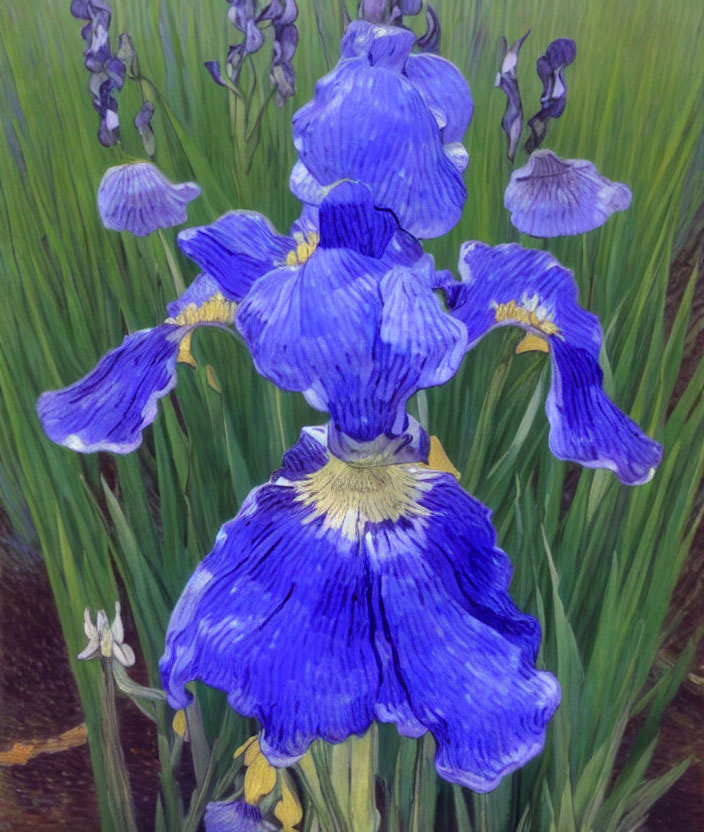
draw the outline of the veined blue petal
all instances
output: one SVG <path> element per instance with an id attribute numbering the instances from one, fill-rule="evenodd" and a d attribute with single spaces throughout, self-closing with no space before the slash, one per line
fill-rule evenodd
<path id="1" fill-rule="evenodd" d="M 345 181 L 333 188 L 320 206 L 318 222 L 319 224 L 320 248 L 344 248 L 379 260 L 384 254 L 393 236 L 399 228 L 392 211 L 375 209 L 372 192 L 368 186 L 359 182 Z"/>
<path id="2" fill-rule="evenodd" d="M 102 223 L 106 228 L 119 231 L 126 230 L 137 236 L 145 236 L 159 229 L 178 225 L 187 221 L 186 205 L 202 193 L 199 185 L 191 182 L 176 184 L 171 182 L 150 162 L 138 162 L 109 168 L 104 175 L 98 190 L 98 208 Z"/>
<path id="3" fill-rule="evenodd" d="M 318 248 L 312 257 L 301 267 L 278 269 L 259 279 L 241 305 L 235 323 L 250 347 L 257 370 L 283 389 L 302 391 L 312 406 L 329 412 L 336 430 L 363 444 L 382 436 L 399 436 L 406 428 L 405 402 L 420 388 L 443 383 L 455 372 L 465 345 L 465 330 L 443 311 L 432 291 L 433 271 L 426 258 L 411 267 L 391 267 L 388 263 L 342 248 Z"/>
<path id="4" fill-rule="evenodd" d="M 90 373 L 66 388 L 42 393 L 37 404 L 37 411 L 44 430 L 51 440 L 81 453 L 101 451 L 124 454 L 135 450 L 142 443 L 142 432 L 156 417 L 158 400 L 169 393 L 177 383 L 176 365 L 183 349 L 188 350 L 190 334 L 198 325 L 231 325 L 236 307 L 220 294 L 209 277 L 202 274 L 180 299 L 169 305 L 170 316 L 162 325 L 133 333 L 125 337 L 121 345 L 107 353 Z"/>
<path id="5" fill-rule="evenodd" d="M 449 61 L 436 55 L 426 54 L 413 54 L 406 60 L 405 73 L 413 85 L 418 90 L 428 106 L 435 116 L 441 131 L 444 143 L 452 143 L 461 142 L 471 120 L 473 112 L 473 103 L 469 85 L 458 69 Z"/>
<path id="6" fill-rule="evenodd" d="M 542 748 L 545 727 L 559 702 L 559 688 L 553 676 L 533 668 L 540 636 L 537 621 L 517 610 L 507 591 L 511 570 L 507 556 L 497 548 L 487 509 L 460 489 L 452 476 L 414 464 L 368 468 L 350 466 L 326 454 L 324 433 L 315 429 L 303 431 L 304 450 L 292 449 L 272 481 L 251 493 L 237 517 L 222 528 L 214 549 L 193 574 L 172 616 L 160 669 L 170 705 L 181 708 L 191 699 L 184 686 L 195 678 L 225 691 L 234 710 L 261 721 L 260 747 L 272 764 L 293 764 L 317 737 L 333 743 L 365 730 L 374 718 L 395 722 L 403 734 L 415 737 L 430 729 L 438 742 L 436 765 L 441 776 L 483 792 L 497 785 L 500 777 L 526 762 Z"/>
<path id="7" fill-rule="evenodd" d="M 235 800 L 227 802 L 220 801 L 208 803 L 205 810 L 204 818 L 205 832 L 268 832 L 271 827 L 264 823 L 263 817 L 259 808 L 249 804 L 242 800 Z"/>
<path id="8" fill-rule="evenodd" d="M 572 275 L 547 252 L 523 248 L 515 243 L 493 247 L 477 242 L 468 242 L 461 247 L 459 266 L 462 283 L 445 286 L 451 310 L 467 327 L 470 348 L 495 326 L 517 325 L 548 344 L 552 365 L 552 381 L 546 404 L 546 411 L 550 425 L 550 449 L 559 458 L 575 461 L 586 467 L 613 470 L 624 483 L 634 485 L 645 483 L 651 478 L 662 457 L 662 447 L 644 434 L 636 424 L 613 404 L 603 391 L 601 370 L 598 361 L 602 338 L 598 318 L 577 305 L 577 288 Z"/>
<path id="9" fill-rule="evenodd" d="M 578 159 L 562 160 L 550 150 L 538 150 L 531 155 L 528 164 L 512 173 L 504 198 L 505 206 L 511 213 L 511 221 L 518 230 L 535 237 L 547 238 L 585 233 L 603 225 L 614 212 L 626 210 L 631 204 L 631 191 L 625 184 L 613 182 L 600 174 L 590 161 Z"/>
<path id="10" fill-rule="evenodd" d="M 284 263 L 289 252 L 296 247 L 296 241 L 290 237 L 280 235 L 266 217 L 256 212 L 243 210 L 229 212 L 210 225 L 190 228 L 178 234 L 178 243 L 183 252 L 214 278 L 229 296 L 239 300 L 246 295 L 254 281 L 276 266 Z"/>
<path id="11" fill-rule="evenodd" d="M 447 153 L 436 115 L 426 101 L 431 100 L 448 111 L 452 100 L 433 86 L 446 82 L 452 73 L 443 65 L 417 64 L 420 90 L 404 71 L 414 40 L 413 32 L 397 27 L 378 26 L 356 20 L 348 28 L 342 42 L 342 57 L 335 69 L 317 83 L 314 99 L 295 114 L 293 120 L 294 143 L 304 167 L 295 169 L 290 185 L 300 199 L 313 199 L 317 188 L 345 179 L 361 180 L 371 187 L 376 206 L 393 210 L 402 228 L 418 237 L 434 237 L 445 233 L 459 220 L 467 192 L 457 166 L 462 162 L 451 141 Z M 443 113 L 442 118 L 450 128 L 451 137 L 459 132 L 466 115 L 457 114 L 467 100 L 464 94 L 451 113 Z M 441 61 L 429 56 L 419 56 L 419 60 Z M 452 74 L 453 88 L 460 88 L 456 77 Z"/>

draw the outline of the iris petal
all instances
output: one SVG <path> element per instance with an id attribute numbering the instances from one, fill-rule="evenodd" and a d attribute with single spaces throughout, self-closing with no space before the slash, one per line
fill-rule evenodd
<path id="1" fill-rule="evenodd" d="M 205 832 L 266 832 L 270 829 L 269 825 L 264 823 L 262 813 L 258 807 L 250 805 L 241 799 L 228 802 L 217 801 L 208 803 L 205 810 L 204 818 Z"/>
<path id="2" fill-rule="evenodd" d="M 252 492 L 236 518 L 222 528 L 213 551 L 196 570 L 172 615 L 161 665 L 162 680 L 172 707 L 183 707 L 190 699 L 183 686 L 196 678 L 227 692 L 231 706 L 244 715 L 257 717 L 262 724 L 261 750 L 276 766 L 294 763 L 316 737 L 335 742 L 365 730 L 373 718 L 395 722 L 404 735 L 417 736 L 431 729 L 439 745 L 436 763 L 440 775 L 479 790 L 493 789 L 501 776 L 527 761 L 542 748 L 545 726 L 560 700 L 555 678 L 533 667 L 540 637 L 537 621 L 517 610 L 507 591 L 511 570 L 507 556 L 497 548 L 488 510 L 460 489 L 453 476 L 414 465 L 397 465 L 371 469 L 350 466 L 326 454 L 324 431 L 306 428 L 299 447 L 291 450 L 270 483 Z"/>
<path id="3" fill-rule="evenodd" d="M 302 391 L 312 406 L 329 411 L 336 430 L 364 444 L 381 435 L 392 436 L 402 433 L 407 427 L 405 403 L 420 388 L 442 383 L 454 373 L 465 345 L 465 330 L 443 311 L 432 291 L 433 273 L 429 261 L 424 258 L 412 267 L 390 267 L 384 262 L 347 249 L 320 249 L 299 269 L 281 268 L 259 279 L 241 306 L 235 323 L 249 345 L 257 370 L 283 389 Z"/>
<path id="4" fill-rule="evenodd" d="M 232 322 L 235 307 L 219 294 L 215 285 L 208 276 L 201 275 L 179 300 L 169 305 L 170 318 L 163 324 L 152 329 L 140 330 L 125 337 L 121 345 L 107 353 L 90 373 L 66 388 L 42 393 L 37 404 L 37 411 L 44 430 L 51 440 L 81 453 L 101 451 L 124 454 L 134 451 L 142 443 L 142 432 L 156 417 L 158 400 L 170 392 L 177 382 L 176 366 L 182 343 L 197 325 L 219 325 Z"/>
<path id="5" fill-rule="evenodd" d="M 598 362 L 602 339 L 598 318 L 577 305 L 577 288 L 572 275 L 547 252 L 524 248 L 515 244 L 493 247 L 472 241 L 462 246 L 459 265 L 462 283 L 444 285 L 452 313 L 466 324 L 470 348 L 495 326 L 516 325 L 548 342 L 553 371 L 550 390 L 546 402 L 546 411 L 550 425 L 550 449 L 559 458 L 575 461 L 586 467 L 605 468 L 614 471 L 623 482 L 630 485 L 642 484 L 651 478 L 662 457 L 662 446 L 645 435 L 637 425 L 611 402 L 602 388 L 603 375 Z"/>
<path id="6" fill-rule="evenodd" d="M 471 120 L 473 112 L 473 102 L 469 86 L 462 74 L 450 61 L 436 55 L 422 54 L 409 56 L 405 66 L 405 73 L 413 85 L 418 90 L 428 106 L 435 115 L 442 132 L 443 142 L 448 143 L 461 142 Z"/>
<path id="7" fill-rule="evenodd" d="M 432 88 L 446 80 L 449 70 L 431 72 L 427 63 L 417 64 L 420 89 L 403 73 L 414 39 L 412 32 L 395 27 L 375 26 L 362 21 L 350 23 L 342 43 L 342 57 L 337 67 L 317 84 L 314 99 L 295 114 L 293 121 L 294 142 L 305 170 L 311 176 L 304 176 L 301 168 L 295 169 L 290 184 L 295 194 L 304 200 L 314 198 L 316 186 L 324 186 L 347 178 L 363 181 L 371 187 L 377 206 L 392 210 L 403 228 L 418 237 L 430 237 L 442 235 L 459 220 L 466 195 L 465 187 L 456 164 L 460 157 L 454 152 L 446 153 L 435 115 L 426 102 L 428 98 L 449 109 L 449 97 Z M 457 114 L 458 105 L 448 116 L 451 134 L 458 131 L 464 117 Z M 429 61 L 442 61 L 428 56 Z"/>
<path id="8" fill-rule="evenodd" d="M 229 296 L 238 300 L 244 297 L 255 280 L 285 261 L 288 252 L 295 248 L 296 244 L 292 238 L 279 234 L 268 219 L 259 213 L 241 210 L 229 212 L 210 225 L 189 228 L 178 235 L 178 243 L 183 252 L 214 278 Z"/>
<path id="9" fill-rule="evenodd" d="M 592 163 L 586 160 L 574 159 L 562 160 L 549 150 L 539 150 L 532 154 L 527 165 L 513 172 L 504 199 L 506 208 L 511 212 L 511 221 L 518 230 L 535 237 L 547 238 L 585 233 L 603 225 L 614 212 L 626 210 L 631 204 L 631 191 L 625 184 L 613 182 L 600 174 Z"/>
<path id="10" fill-rule="evenodd" d="M 106 228 L 119 231 L 125 230 L 137 236 L 145 236 L 159 229 L 178 225 L 187 221 L 186 205 L 201 194 L 201 188 L 195 183 L 190 182 L 178 184 L 171 183 L 152 163 L 140 162 L 111 167 L 105 173 L 99 187 L 97 200 L 101 221 Z"/>

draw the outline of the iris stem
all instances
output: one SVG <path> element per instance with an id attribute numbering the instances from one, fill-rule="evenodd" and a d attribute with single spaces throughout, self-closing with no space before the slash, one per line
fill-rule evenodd
<path id="1" fill-rule="evenodd" d="M 184 293 L 187 288 L 180 269 L 164 233 L 162 229 L 158 229 L 158 233 L 167 261 L 177 295 L 179 297 Z"/>
<path id="2" fill-rule="evenodd" d="M 330 772 L 331 782 L 336 794 L 342 814 L 348 822 L 350 829 L 377 832 L 380 822 L 380 816 L 376 806 L 376 771 L 378 767 L 378 728 L 373 723 L 369 730 L 361 737 L 352 736 L 344 742 L 332 746 Z"/>
<path id="3" fill-rule="evenodd" d="M 115 817 L 116 828 L 130 832 L 137 832 L 132 794 L 119 734 L 119 726 L 115 701 L 116 689 L 112 668 L 112 657 L 101 657 L 100 724 L 101 737 L 103 749 L 109 802 Z"/>

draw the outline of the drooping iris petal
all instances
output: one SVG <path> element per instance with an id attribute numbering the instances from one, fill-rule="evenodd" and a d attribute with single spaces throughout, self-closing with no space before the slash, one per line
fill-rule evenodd
<path id="1" fill-rule="evenodd" d="M 539 150 L 532 154 L 527 165 L 513 172 L 504 196 L 505 207 L 511 212 L 511 221 L 517 229 L 532 236 L 544 238 L 585 233 L 603 225 L 613 212 L 626 210 L 631 204 L 631 191 L 624 183 L 615 183 L 598 173 L 596 166 L 587 160 L 573 159 L 562 160 L 550 150 Z"/>
<path id="2" fill-rule="evenodd" d="M 645 435 L 637 425 L 611 402 L 602 388 L 603 374 L 598 361 L 602 338 L 598 318 L 577 305 L 577 287 L 571 273 L 560 265 L 548 252 L 529 249 L 513 244 L 491 247 L 482 243 L 470 242 L 462 246 L 459 263 L 461 283 L 445 286 L 451 313 L 467 324 L 469 349 L 496 326 L 517 325 L 547 343 L 552 363 L 552 380 L 546 403 L 546 411 L 550 425 L 550 448 L 558 458 L 575 461 L 586 467 L 611 469 L 627 485 L 643 484 L 651 478 L 662 457 L 662 446 Z"/>
<path id="3" fill-rule="evenodd" d="M 119 231 L 125 230 L 137 236 L 145 236 L 159 229 L 178 225 L 187 221 L 187 204 L 201 194 L 200 186 L 192 182 L 177 184 L 170 182 L 155 165 L 147 162 L 140 162 L 111 167 L 106 171 L 99 186 L 97 200 L 101 221 L 106 228 Z"/>
<path id="4" fill-rule="evenodd" d="M 209 225 L 190 228 L 178 234 L 178 243 L 183 252 L 214 278 L 229 296 L 239 300 L 248 292 L 254 281 L 276 266 L 284 263 L 289 252 L 297 246 L 293 238 L 279 234 L 267 218 L 255 211 L 230 211 Z"/>
<path id="5" fill-rule="evenodd" d="M 507 556 L 497 548 L 488 510 L 464 492 L 452 476 L 417 465 L 396 465 L 373 468 L 349 466 L 326 453 L 324 431 L 305 428 L 299 445 L 290 452 L 270 482 L 251 493 L 237 517 L 222 528 L 212 552 L 193 574 L 172 615 L 160 668 L 170 705 L 183 708 L 190 696 L 183 686 L 196 678 L 227 693 L 232 708 L 261 722 L 260 746 L 270 762 L 278 766 L 294 763 L 317 737 L 333 743 L 365 730 L 374 718 L 395 722 L 406 736 L 432 731 L 439 745 L 436 764 L 442 777 L 484 791 L 494 787 L 502 776 L 526 762 L 542 748 L 545 727 L 560 700 L 556 679 L 533 668 L 540 636 L 537 621 L 517 610 L 507 591 L 511 570 Z"/>
<path id="6" fill-rule="evenodd" d="M 531 134 L 525 144 L 526 151 L 530 153 L 537 149 L 542 143 L 545 138 L 549 119 L 555 119 L 561 116 L 565 109 L 567 89 L 564 74 L 565 67 L 572 63 L 576 56 L 576 45 L 573 40 L 566 38 L 560 38 L 550 43 L 544 55 L 539 58 L 536 65 L 538 74 L 543 84 L 543 91 L 541 97 L 541 109 L 529 120 L 528 124 Z"/>
<path id="7" fill-rule="evenodd" d="M 371 193 L 365 185 L 343 183 L 320 205 L 320 241 L 317 249 L 302 266 L 278 268 L 257 280 L 239 308 L 236 324 L 249 345 L 257 370 L 283 389 L 302 391 L 312 406 L 330 412 L 334 428 L 357 442 L 370 442 L 380 435 L 399 436 L 408 426 L 404 404 L 420 388 L 443 383 L 456 372 L 465 344 L 464 328 L 442 309 L 432 290 L 436 278 L 430 260 L 396 228 L 392 213 L 371 205 Z"/>
<path id="8" fill-rule="evenodd" d="M 413 32 L 397 27 L 376 26 L 360 20 L 350 24 L 342 42 L 342 56 L 337 66 L 316 85 L 314 99 L 295 114 L 293 120 L 294 143 L 305 171 L 320 185 L 329 185 L 341 179 L 361 180 L 371 187 L 376 205 L 393 211 L 402 227 L 417 237 L 430 237 L 442 235 L 459 220 L 466 196 L 455 139 L 446 145 L 433 112 L 425 100 L 429 97 L 442 103 L 446 101 L 441 90 L 450 74 L 447 63 L 432 56 L 417 56 L 428 62 L 422 67 L 440 67 L 433 80 L 426 72 L 419 88 L 404 71 L 415 39 Z M 310 199 L 314 189 L 300 169 L 290 182 L 292 190 L 301 199 Z M 453 113 L 452 123 L 460 124 L 461 118 Z"/>
<path id="9" fill-rule="evenodd" d="M 208 803 L 205 810 L 204 818 L 205 832 L 267 832 L 272 828 L 267 824 L 265 824 L 260 809 L 241 800 L 227 802 L 220 801 Z"/>
<path id="10" fill-rule="evenodd" d="M 505 55 L 494 85 L 501 88 L 507 96 L 507 103 L 501 126 L 506 134 L 508 141 L 507 155 L 510 161 L 513 162 L 523 128 L 523 112 L 516 72 L 519 53 L 521 46 L 530 33 L 529 29 L 525 34 L 508 49 L 506 40 L 502 38 Z"/>
<path id="11" fill-rule="evenodd" d="M 217 285 L 206 275 L 200 275 L 179 300 L 169 305 L 169 317 L 162 325 L 133 333 L 125 337 L 121 345 L 107 353 L 90 373 L 66 388 L 42 393 L 37 404 L 37 411 L 44 430 L 51 440 L 81 453 L 104 451 L 123 454 L 133 451 L 142 443 L 142 432 L 156 417 L 158 400 L 170 392 L 177 382 L 176 365 L 182 350 L 187 349 L 191 333 L 198 325 L 231 325 L 236 305 L 223 297 Z"/>

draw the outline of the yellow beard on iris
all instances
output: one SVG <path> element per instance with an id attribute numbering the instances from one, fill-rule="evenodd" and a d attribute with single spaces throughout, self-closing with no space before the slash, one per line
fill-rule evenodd
<path id="1" fill-rule="evenodd" d="M 305 237 L 301 233 L 294 234 L 297 244 L 296 248 L 288 252 L 285 261 L 286 266 L 294 266 L 303 265 L 311 256 L 315 251 L 318 245 L 320 238 L 318 232 L 308 232 Z"/>
<path id="2" fill-rule="evenodd" d="M 324 466 L 293 485 L 297 493 L 295 500 L 305 506 L 313 506 L 313 510 L 302 522 L 308 524 L 322 517 L 324 530 L 341 531 L 342 535 L 350 540 L 359 539 L 367 523 L 396 522 L 403 517 L 408 519 L 427 517 L 431 512 L 419 503 L 419 498 L 432 487 L 430 480 L 436 478 L 436 472 L 418 465 L 410 464 L 379 466 L 352 466 L 332 456 Z"/>
<path id="3" fill-rule="evenodd" d="M 192 303 L 188 305 L 175 317 L 168 317 L 163 323 L 181 327 L 186 326 L 194 326 L 204 323 L 224 324 L 228 325 L 233 323 L 237 307 L 236 302 L 227 300 L 222 293 L 218 292 L 201 304 Z M 191 352 L 191 346 L 193 330 L 189 330 L 180 342 L 177 359 L 178 363 L 185 363 L 195 368 L 197 363 Z"/>

